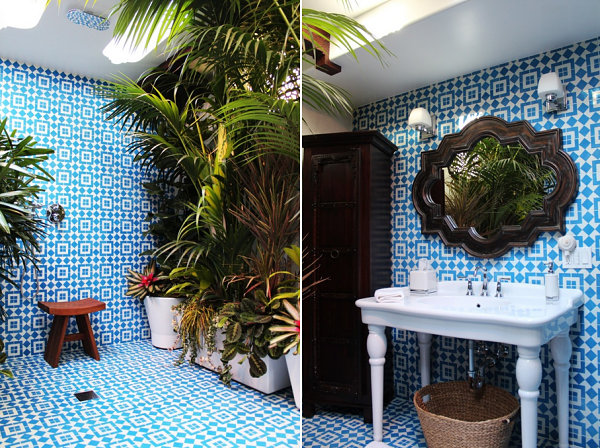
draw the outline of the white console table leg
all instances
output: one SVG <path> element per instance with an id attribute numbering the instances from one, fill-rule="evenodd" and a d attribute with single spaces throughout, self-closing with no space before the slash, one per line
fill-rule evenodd
<path id="1" fill-rule="evenodd" d="M 551 352 L 554 364 L 558 413 L 558 421 L 559 443 L 559 448 L 569 448 L 569 442 L 569 374 L 570 360 L 572 352 L 572 344 L 567 331 L 556 336 L 550 343 Z"/>
<path id="2" fill-rule="evenodd" d="M 388 445 L 382 442 L 383 438 L 383 400 L 384 378 L 384 367 L 387 344 L 384 326 L 372 325 L 368 325 L 369 334 L 367 340 L 367 347 L 371 369 L 372 408 L 373 416 L 373 441 L 367 445 L 367 448 L 379 448 L 388 447 Z"/>
<path id="3" fill-rule="evenodd" d="M 420 352 L 420 361 L 421 383 L 421 387 L 424 387 L 430 384 L 431 378 L 431 350 L 432 336 L 431 334 L 423 333 L 418 332 L 417 335 Z"/>
<path id="4" fill-rule="evenodd" d="M 540 393 L 539 388 L 542 376 L 542 367 L 539 355 L 541 346 L 529 347 L 518 346 L 518 358 L 516 366 L 516 375 L 519 388 L 519 393 L 521 405 L 522 448 L 537 448 L 537 401 Z"/>

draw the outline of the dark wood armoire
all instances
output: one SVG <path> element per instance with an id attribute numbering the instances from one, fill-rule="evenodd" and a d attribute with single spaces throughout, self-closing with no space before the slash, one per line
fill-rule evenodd
<path id="1" fill-rule="evenodd" d="M 376 288 L 391 286 L 391 159 L 396 147 L 377 131 L 353 132 L 303 136 L 304 157 L 302 171 L 302 202 L 303 244 L 310 260 L 316 260 L 314 273 L 305 285 L 323 278 L 303 300 L 303 416 L 313 417 L 316 403 L 362 408 L 366 422 L 371 421 L 370 372 L 366 347 L 367 327 L 361 322 L 360 311 L 355 305 L 356 299 L 372 296 Z M 392 375 L 391 344 L 388 344 L 388 354 L 385 395 L 388 400 L 392 395 Z"/>

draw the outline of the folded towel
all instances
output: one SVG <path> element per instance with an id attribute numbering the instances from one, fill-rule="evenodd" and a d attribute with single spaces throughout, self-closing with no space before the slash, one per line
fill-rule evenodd
<path id="1" fill-rule="evenodd" d="M 392 287 L 394 288 L 384 288 L 376 290 L 374 295 L 376 302 L 381 303 L 390 302 L 394 302 L 399 301 L 403 299 L 405 295 L 405 288 Z"/>

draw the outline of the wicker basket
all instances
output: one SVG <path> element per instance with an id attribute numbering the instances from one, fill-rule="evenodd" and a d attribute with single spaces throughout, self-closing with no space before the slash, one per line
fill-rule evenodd
<path id="1" fill-rule="evenodd" d="M 417 391 L 414 397 L 414 403 L 416 407 L 428 448 L 507 448 L 513 428 L 515 416 L 519 409 L 519 403 L 517 399 L 507 392 L 494 386 L 486 385 L 479 391 L 472 391 L 467 382 L 461 381 L 431 384 Z"/>

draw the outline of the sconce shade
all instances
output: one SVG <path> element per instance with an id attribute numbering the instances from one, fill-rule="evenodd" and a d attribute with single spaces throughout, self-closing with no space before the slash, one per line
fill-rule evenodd
<path id="1" fill-rule="evenodd" d="M 545 74 L 541 76 L 538 85 L 538 94 L 541 100 L 546 100 L 550 96 L 552 96 L 552 99 L 559 98 L 563 98 L 565 94 L 564 89 L 556 72 L 551 72 Z"/>
<path id="2" fill-rule="evenodd" d="M 567 99 L 565 95 L 565 90 L 556 72 L 552 72 L 541 75 L 538 85 L 538 94 L 540 99 L 544 102 L 547 113 L 559 112 L 567 110 Z"/>
<path id="3" fill-rule="evenodd" d="M 423 128 L 432 129 L 432 119 L 429 113 L 426 109 L 421 107 L 417 107 L 411 111 L 408 121 L 408 125 L 413 128 L 417 129 L 418 128 Z"/>
<path id="4" fill-rule="evenodd" d="M 430 114 L 427 110 L 421 107 L 417 107 L 411 111 L 408 120 L 408 125 L 419 132 L 419 141 L 423 141 L 436 136 L 435 128 L 436 126 L 436 118 Z"/>

